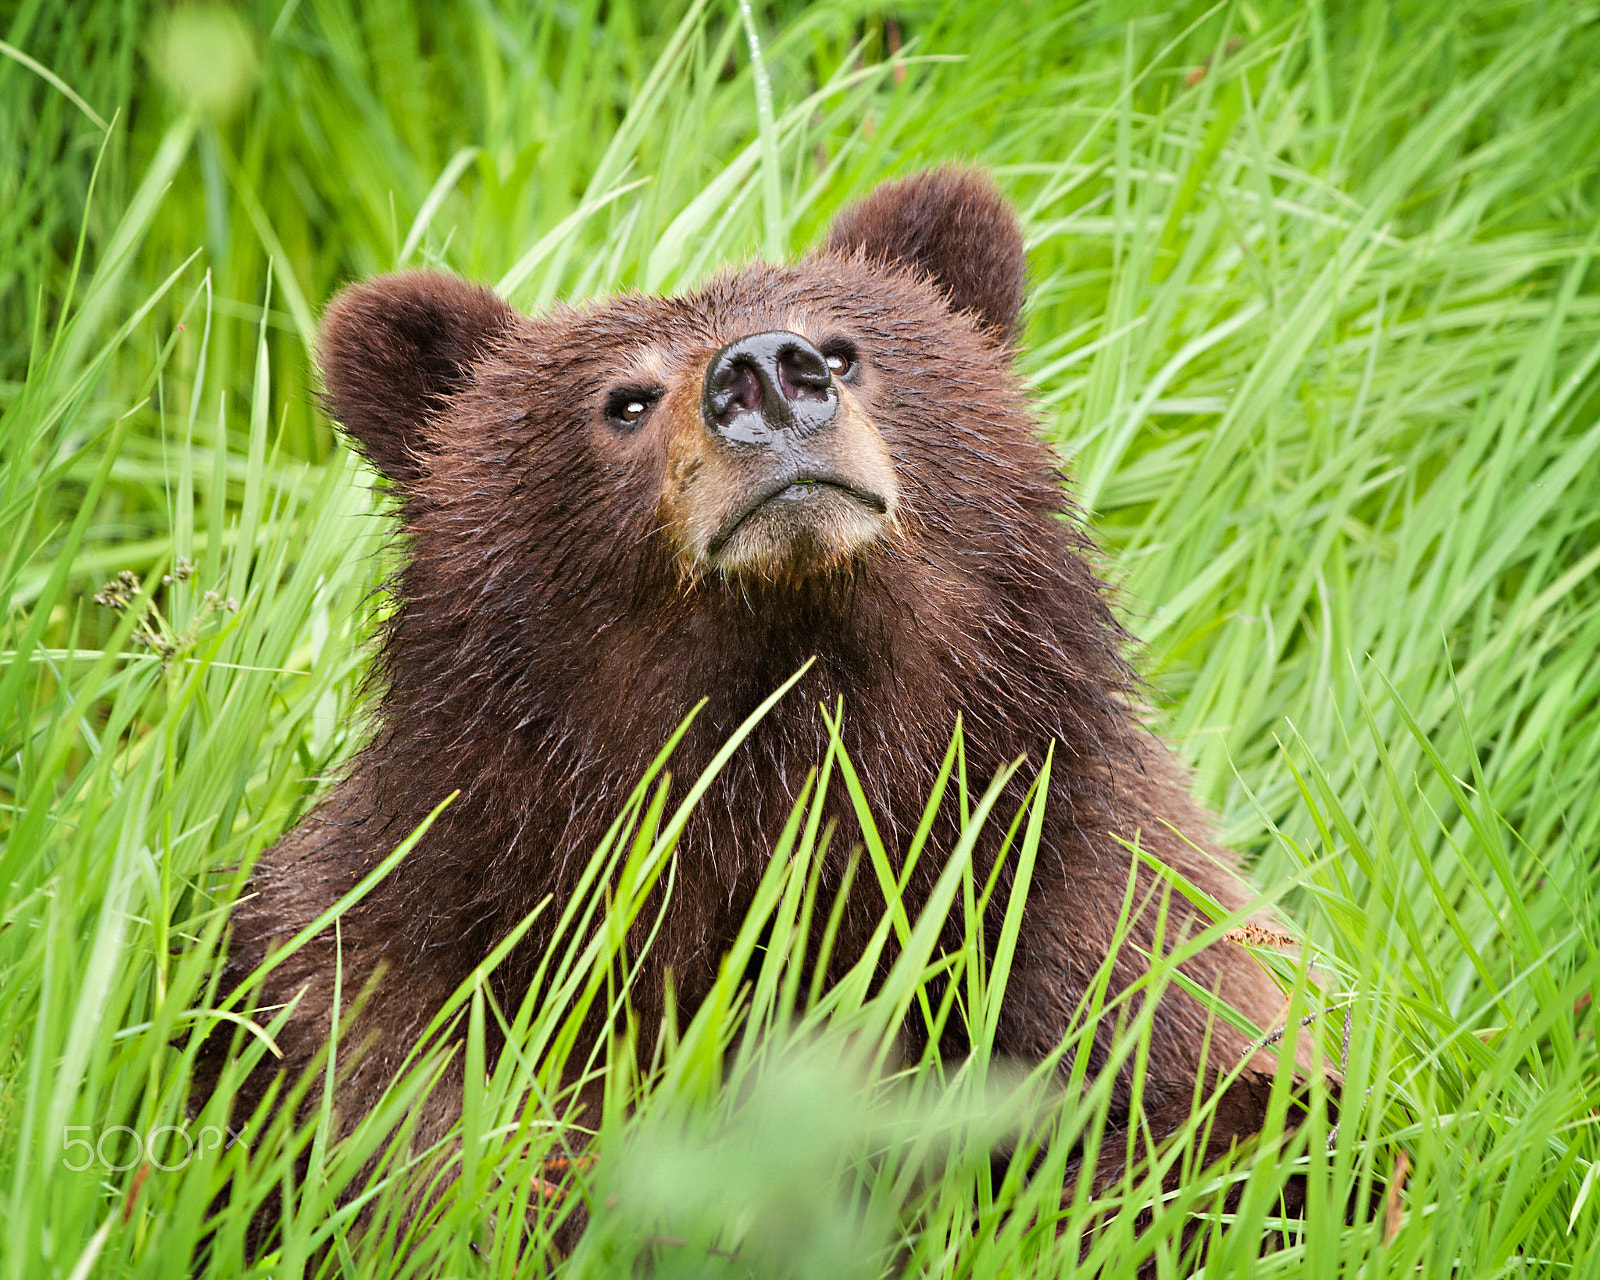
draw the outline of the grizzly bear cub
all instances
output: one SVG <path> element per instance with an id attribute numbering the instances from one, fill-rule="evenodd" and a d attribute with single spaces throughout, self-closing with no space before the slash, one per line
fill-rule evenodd
<path id="1" fill-rule="evenodd" d="M 763 700 L 812 658 L 804 680 L 761 720 L 698 804 L 677 848 L 676 885 L 633 998 L 646 1042 L 654 1041 L 669 972 L 679 1010 L 691 1011 L 711 986 L 800 787 L 828 743 L 820 708 L 843 701 L 842 737 L 893 859 L 915 833 L 960 714 L 970 775 L 985 780 L 1020 756 L 1035 769 L 1055 750 L 1043 830 L 994 1052 L 1026 1061 L 1048 1056 L 1072 1027 L 1090 983 L 1110 952 L 1131 874 L 1145 892 L 1160 883 L 1129 851 L 1137 845 L 1230 909 L 1247 900 L 1168 750 L 1144 728 L 1121 629 L 1012 362 L 1026 277 L 1018 218 L 981 173 L 946 167 L 880 187 L 837 219 L 824 245 L 794 265 L 749 264 L 680 297 L 622 296 L 525 318 L 489 291 L 434 272 L 398 274 L 346 289 L 326 313 L 319 352 L 331 414 L 392 487 L 406 541 L 378 660 L 382 691 L 372 740 L 309 817 L 261 857 L 234 917 L 230 971 L 236 979 L 337 901 L 453 791 L 460 793 L 407 858 L 341 921 L 344 993 L 387 973 L 344 1040 L 369 1047 L 336 1091 L 344 1124 L 364 1116 L 444 1000 L 542 898 L 563 902 L 630 789 L 691 709 L 704 704 L 670 759 L 680 793 Z M 1251 1042 L 1181 990 L 1168 991 L 1155 1016 L 1141 1106 L 1157 1137 L 1190 1114 L 1198 1076 L 1234 1068 Z M 271 973 L 262 1003 L 300 1002 L 279 1040 L 290 1072 L 309 1064 L 328 1037 L 335 968 L 331 930 Z M 1264 1029 L 1281 1016 L 1283 994 L 1241 948 L 1222 943 L 1200 952 L 1185 972 Z M 1182 894 L 1144 908 L 1114 960 L 1113 994 L 1143 973 L 1159 926 L 1168 942 L 1209 924 Z M 840 968 L 860 957 L 884 907 L 876 885 L 854 881 L 831 955 Z M 559 912 L 545 912 L 492 978 L 504 1007 L 518 1006 Z M 954 844 L 961 816 L 952 794 L 906 892 L 914 915 Z M 1264 1065 L 1230 1095 L 1211 1137 L 1215 1148 L 1260 1126 Z M 835 894 L 858 829 L 847 795 L 827 798 L 838 827 L 821 883 Z M 460 1112 L 458 1075 L 433 1090 L 419 1118 L 419 1138 L 440 1137 Z M 1133 1066 L 1121 1066 L 1113 1090 L 1114 1122 L 1129 1120 Z M 979 845 L 978 874 L 992 870 L 1004 830 Z M 1014 813 L 1031 778 L 1019 770 L 1001 803 Z M 1091 1068 L 1108 1062 L 1110 1025 L 1094 1039 Z"/>

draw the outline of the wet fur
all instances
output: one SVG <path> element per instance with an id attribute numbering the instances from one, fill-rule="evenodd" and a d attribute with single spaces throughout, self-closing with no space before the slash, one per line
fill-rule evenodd
<path id="1" fill-rule="evenodd" d="M 1053 743 L 1055 760 L 1040 852 L 996 1050 L 1029 1061 L 1047 1055 L 1068 1031 L 1088 981 L 1107 954 L 1129 876 L 1131 839 L 1229 906 L 1246 899 L 1171 753 L 1142 727 L 1126 638 L 1011 361 L 1025 270 L 1016 220 L 983 176 L 943 169 L 883 188 L 841 217 L 824 249 L 796 264 L 732 269 L 690 296 L 666 299 L 628 294 L 527 319 L 485 291 L 439 275 L 409 274 L 346 290 L 327 312 L 320 351 L 331 408 L 362 452 L 392 478 L 406 554 L 377 656 L 378 700 L 372 740 L 310 816 L 262 856 L 234 918 L 230 979 L 239 977 L 356 883 L 452 789 L 461 794 L 401 867 L 342 922 L 346 993 L 382 965 L 390 971 L 353 1033 L 373 1046 L 337 1095 L 345 1125 L 365 1114 L 439 1004 L 504 934 L 547 893 L 562 901 L 638 776 L 692 707 L 707 702 L 671 761 L 679 795 L 752 709 L 810 657 L 816 666 L 756 729 L 699 804 L 681 842 L 675 895 L 634 999 L 648 1041 L 660 1019 L 664 972 L 692 1011 L 740 926 L 772 843 L 826 740 L 818 705 L 844 699 L 844 739 L 893 857 L 914 830 L 957 719 L 964 716 L 970 776 L 985 780 L 1018 755 L 1028 758 L 998 809 L 1009 816 Z M 851 393 L 888 444 L 900 486 L 897 528 L 830 573 L 796 585 L 684 574 L 661 517 L 667 436 L 608 432 L 594 410 L 617 374 L 648 353 L 691 372 L 730 339 L 800 322 L 854 341 L 863 367 Z M 1215 1067 L 1235 1064 L 1245 1041 L 1182 994 L 1168 994 L 1154 1023 L 1143 1106 L 1170 1127 L 1187 1115 L 1208 1033 Z M 309 1063 L 327 1035 L 334 941 L 323 936 L 272 975 L 266 1001 L 306 994 L 282 1039 L 290 1071 Z M 1240 948 L 1217 944 L 1186 968 L 1262 1026 L 1279 1017 L 1281 994 Z M 858 957 L 883 908 L 876 887 L 859 879 L 844 912 L 835 964 Z M 493 977 L 500 999 L 514 1008 L 545 945 L 548 914 Z M 958 830 L 952 798 L 908 891 L 912 911 L 925 897 Z M 459 1074 L 430 1095 L 418 1136 L 438 1137 L 460 1110 Z M 857 828 L 838 787 L 828 801 L 840 827 L 822 883 L 834 890 Z M 1260 1126 L 1243 1093 L 1215 1147 Z M 1131 947 L 1116 958 L 1118 987 L 1145 967 Z M 1168 930 L 1201 925 L 1177 896 Z M 1114 1119 L 1128 1116 L 1127 1071 L 1115 1087 Z M 997 831 L 977 851 L 980 877 L 993 865 Z M 1135 924 L 1135 943 L 1149 945 L 1154 911 Z M 1109 1027 L 1095 1041 L 1096 1068 L 1109 1051 Z M 1007 900 L 1009 865 L 993 900 Z"/>

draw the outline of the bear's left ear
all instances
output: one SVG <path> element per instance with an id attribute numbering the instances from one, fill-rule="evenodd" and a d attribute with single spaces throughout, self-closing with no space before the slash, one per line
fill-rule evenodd
<path id="1" fill-rule="evenodd" d="M 1025 287 L 1026 265 L 1021 229 L 1015 212 L 983 171 L 946 165 L 882 185 L 840 214 L 832 225 L 825 252 L 846 255 L 861 251 L 866 258 L 926 275 L 945 292 L 953 310 L 972 312 L 980 327 L 1004 345 L 1016 341 Z"/>
<path id="2" fill-rule="evenodd" d="M 404 484 L 420 478 L 430 445 L 424 427 L 468 381 L 472 365 L 488 351 L 511 322 L 512 309 L 492 291 L 440 272 L 416 271 L 386 276 L 344 289 L 329 306 L 322 321 L 318 350 L 329 410 L 366 459 L 394 481 Z"/>

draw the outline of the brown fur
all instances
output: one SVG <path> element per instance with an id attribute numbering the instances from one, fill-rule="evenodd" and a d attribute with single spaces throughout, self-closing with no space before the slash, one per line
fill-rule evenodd
<path id="1" fill-rule="evenodd" d="M 437 1006 L 506 931 L 548 893 L 561 900 L 635 781 L 691 707 L 707 702 L 671 761 L 677 779 L 692 780 L 749 712 L 810 657 L 816 666 L 758 727 L 701 801 L 681 842 L 676 890 L 635 999 L 648 1040 L 660 1015 L 665 971 L 690 1010 L 710 987 L 798 789 L 826 743 L 818 706 L 843 697 L 845 742 L 892 853 L 911 836 L 960 712 L 973 776 L 985 780 L 1013 758 L 1056 756 L 1040 853 L 996 1049 L 1035 1061 L 1058 1045 L 1109 946 L 1130 870 L 1128 838 L 1231 907 L 1246 899 L 1172 755 L 1140 725 L 1125 639 L 1092 567 L 1093 549 L 1032 426 L 1025 389 L 1010 365 L 1025 272 L 1017 220 L 984 176 L 946 168 L 883 187 L 840 217 L 825 248 L 795 265 L 748 265 L 677 299 L 628 295 L 530 320 L 483 291 L 436 274 L 400 275 L 346 290 L 328 309 L 320 352 L 332 410 L 365 455 L 392 478 L 408 550 L 378 661 L 383 690 L 374 738 L 315 812 L 262 857 L 234 923 L 232 972 L 241 974 L 345 892 L 455 788 L 461 793 L 409 859 L 342 923 L 346 992 L 382 963 L 391 970 L 357 1031 L 375 1044 L 337 1099 L 346 1123 L 364 1114 Z M 841 391 L 841 458 L 871 474 L 874 438 L 893 467 L 892 510 L 854 520 L 820 560 L 784 560 L 787 533 L 741 568 L 706 560 L 706 522 L 745 492 L 705 438 L 697 401 L 709 358 L 741 336 L 779 330 L 852 349 L 859 365 Z M 1144 1101 L 1156 1129 L 1188 1114 L 1209 1019 L 1192 999 L 1169 993 L 1154 1023 Z M 290 1069 L 308 1063 L 326 1036 L 333 973 L 331 936 L 304 949 L 272 977 L 268 1000 L 306 993 L 282 1040 Z M 1239 947 L 1218 944 L 1186 967 L 1263 1027 L 1280 1016 L 1281 994 Z M 858 956 L 883 907 L 868 885 L 848 901 L 835 955 L 844 964 Z M 501 997 L 514 1007 L 542 950 L 546 915 L 494 978 Z M 638 427 L 623 431 L 606 418 L 607 395 L 620 385 L 656 397 Z M 459 1079 L 431 1095 L 421 1135 L 441 1134 L 459 1109 Z M 855 824 L 846 798 L 829 797 L 841 829 L 823 884 L 836 887 Z M 1232 1067 L 1246 1042 L 1226 1025 L 1212 1024 L 1213 1066 Z M 926 896 L 942 860 L 930 853 L 912 878 L 911 907 Z M 1116 985 L 1131 983 L 1145 966 L 1131 947 L 1116 957 Z M 958 817 L 947 804 L 931 847 L 951 848 Z M 1220 1140 L 1250 1132 L 1260 1108 L 1245 1105 Z M 1169 932 L 1202 924 L 1176 895 Z M 1032 768 L 1021 771 L 1001 809 L 1014 812 Z M 1115 1087 L 1116 1118 L 1128 1116 L 1127 1071 Z M 1136 922 L 1135 940 L 1149 944 L 1155 912 Z M 1109 1027 L 1095 1040 L 1094 1066 L 1106 1061 Z M 993 865 L 993 838 L 977 854 L 983 874 Z"/>

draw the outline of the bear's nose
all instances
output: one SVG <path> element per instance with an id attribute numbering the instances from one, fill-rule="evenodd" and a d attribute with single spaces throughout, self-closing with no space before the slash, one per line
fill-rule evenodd
<path id="1" fill-rule="evenodd" d="M 708 428 L 723 440 L 735 443 L 770 445 L 787 436 L 807 436 L 828 426 L 837 415 L 839 396 L 824 357 L 808 340 L 793 332 L 777 331 L 751 335 L 729 344 L 716 353 L 707 365 L 701 409 Z"/>

